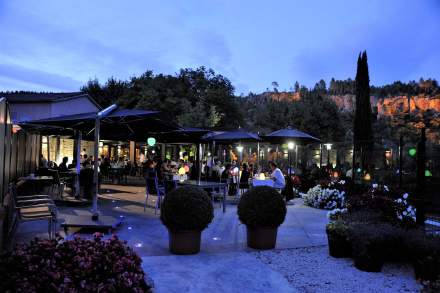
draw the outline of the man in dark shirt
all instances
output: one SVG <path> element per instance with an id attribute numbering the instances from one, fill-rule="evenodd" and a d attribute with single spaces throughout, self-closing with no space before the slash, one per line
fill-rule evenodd
<path id="1" fill-rule="evenodd" d="M 69 157 L 64 157 L 61 164 L 60 164 L 58 168 L 59 172 L 68 172 L 69 170 L 67 166 L 68 158 Z"/>

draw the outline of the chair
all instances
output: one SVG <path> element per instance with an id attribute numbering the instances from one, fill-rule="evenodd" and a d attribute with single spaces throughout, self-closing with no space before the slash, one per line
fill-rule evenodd
<path id="1" fill-rule="evenodd" d="M 173 190 L 177 188 L 177 182 L 171 178 L 172 179 L 165 177 L 163 187 L 164 185 L 164 190 L 166 195 L 167 194 Z"/>
<path id="2" fill-rule="evenodd" d="M 10 219 L 10 226 L 8 230 L 8 235 L 12 235 L 15 228 L 17 228 L 20 222 L 48 220 L 48 233 L 50 240 L 55 236 L 57 219 L 57 209 L 52 199 L 47 195 L 20 195 L 19 191 L 24 183 L 18 182 L 18 190 L 16 184 L 12 183 L 9 185 L 8 204 Z"/>
<path id="3" fill-rule="evenodd" d="M 48 176 L 51 176 L 53 179 L 52 183 L 51 194 L 53 194 L 57 197 L 56 198 L 62 199 L 63 197 L 65 185 L 65 182 L 61 178 L 59 173 L 58 170 L 50 169 L 48 169 L 47 172 Z"/>
<path id="4" fill-rule="evenodd" d="M 222 205 L 224 197 L 228 194 L 228 192 L 230 184 L 230 178 L 227 178 L 223 180 L 222 179 L 220 175 L 217 180 L 219 180 L 219 183 L 222 183 L 222 181 L 227 184 L 222 187 L 214 190 L 213 190 L 211 194 L 213 204 L 215 203 L 215 199 L 220 199 L 219 201 L 221 207 Z"/>
<path id="5" fill-rule="evenodd" d="M 162 196 L 165 196 L 165 191 L 163 187 L 159 186 L 158 176 L 148 176 L 145 178 L 146 182 L 146 195 L 144 209 L 144 213 L 146 210 L 149 195 L 157 194 L 157 200 L 155 206 L 155 214 L 157 213 L 157 209 L 161 207 Z"/>

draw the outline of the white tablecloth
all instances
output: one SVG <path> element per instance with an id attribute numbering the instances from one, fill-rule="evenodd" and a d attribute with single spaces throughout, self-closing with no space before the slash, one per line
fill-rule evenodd
<path id="1" fill-rule="evenodd" d="M 252 181 L 252 185 L 255 186 L 266 186 L 273 187 L 274 185 L 274 181 L 271 179 L 267 179 L 263 180 L 259 179 L 253 179 Z"/>

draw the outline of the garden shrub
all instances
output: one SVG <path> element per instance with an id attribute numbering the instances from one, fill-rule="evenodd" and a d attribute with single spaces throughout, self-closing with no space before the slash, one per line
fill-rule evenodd
<path id="1" fill-rule="evenodd" d="M 412 259 L 414 265 L 416 276 L 419 279 L 432 281 L 436 280 L 440 273 L 440 237 L 436 236 L 428 236 L 423 233 L 419 233 L 410 238 L 405 241 L 407 241 L 408 251 Z"/>
<path id="2" fill-rule="evenodd" d="M 161 208 L 161 214 L 160 218 L 163 224 L 171 231 L 187 231 L 194 230 L 201 231 L 205 229 L 212 221 L 214 214 L 212 203 L 207 193 L 199 188 L 191 186 L 185 186 L 177 188 L 166 195 Z"/>
<path id="3" fill-rule="evenodd" d="M 265 186 L 260 186 L 250 189 L 241 196 L 237 211 L 240 221 L 244 224 L 251 227 L 279 227 L 284 221 L 287 210 L 285 203 L 280 193 L 279 193 L 273 188 Z"/>
<path id="4" fill-rule="evenodd" d="M 94 240 L 87 240 L 76 237 L 72 240 L 65 241 L 58 239 L 47 240 L 35 239 L 30 244 L 19 246 L 11 252 L 3 254 L 0 259 L 0 273 L 1 277 L 0 292 L 151 292 L 151 284 L 147 284 L 144 273 L 141 267 L 141 259 L 133 250 L 115 236 L 105 241 L 97 234 Z"/>

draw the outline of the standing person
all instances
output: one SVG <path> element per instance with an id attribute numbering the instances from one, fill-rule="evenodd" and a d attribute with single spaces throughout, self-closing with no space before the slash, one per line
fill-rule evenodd
<path id="1" fill-rule="evenodd" d="M 240 178 L 239 185 L 240 190 L 250 189 L 249 188 L 249 179 L 251 175 L 251 174 L 246 163 L 243 163 L 242 166 L 242 170 Z"/>
<path id="2" fill-rule="evenodd" d="M 46 158 L 41 154 L 40 157 L 40 168 L 48 168 L 48 162 Z"/>
<path id="3" fill-rule="evenodd" d="M 269 164 L 272 172 L 270 177 L 274 182 L 274 188 L 279 189 L 283 189 L 285 186 L 286 185 L 284 176 L 281 170 L 280 170 L 275 162 L 271 161 Z"/>

